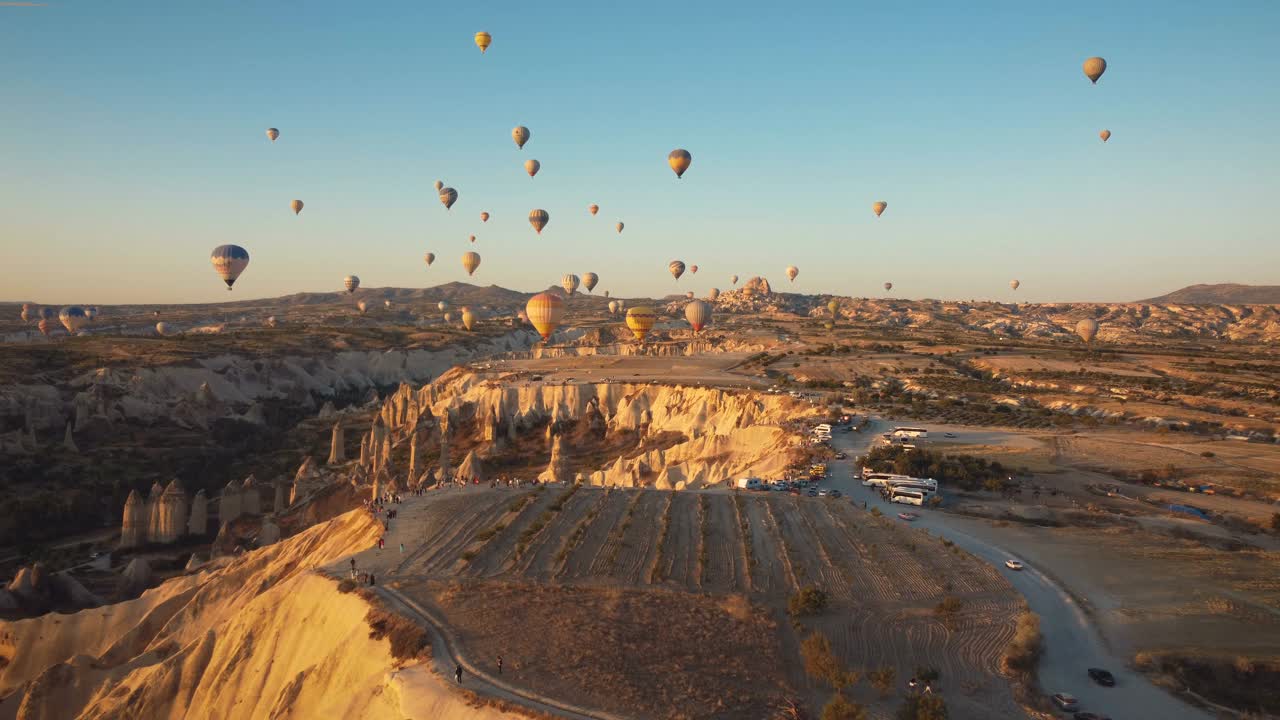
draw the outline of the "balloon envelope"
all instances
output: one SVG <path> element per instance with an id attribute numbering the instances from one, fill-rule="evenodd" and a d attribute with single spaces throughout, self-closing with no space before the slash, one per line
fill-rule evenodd
<path id="1" fill-rule="evenodd" d="M 668 270 L 677 281 L 685 271 L 685 264 L 679 260 L 674 260 L 669 263 Z"/>
<path id="2" fill-rule="evenodd" d="M 833 299 L 828 303 L 827 307 L 833 318 L 837 315 L 839 308 L 839 302 Z"/>
<path id="3" fill-rule="evenodd" d="M 690 273 L 695 274 L 698 272 L 699 267 L 695 264 L 696 265 L 691 265 L 689 268 Z"/>
<path id="4" fill-rule="evenodd" d="M 670 167 L 676 174 L 679 179 L 684 173 L 689 167 L 691 163 L 691 154 L 686 150 L 678 148 L 669 153 L 668 160 Z"/>
<path id="5" fill-rule="evenodd" d="M 489 212 L 483 211 L 480 214 L 480 218 L 482 222 L 487 222 L 490 216 Z"/>
<path id="6" fill-rule="evenodd" d="M 441 300 L 437 303 L 438 311 L 444 312 L 448 310 L 449 306 L 449 302 Z"/>
<path id="7" fill-rule="evenodd" d="M 533 209 L 529 215 L 529 221 L 537 233 L 540 234 L 542 230 L 549 222 L 549 214 L 546 210 L 540 209 Z"/>
<path id="8" fill-rule="evenodd" d="M 88 318 L 83 308 L 76 306 L 70 306 L 62 308 L 58 315 L 59 320 L 69 333 L 74 334 L 83 328 L 88 322 Z"/>
<path id="9" fill-rule="evenodd" d="M 528 128 L 523 126 L 518 126 L 512 130 L 512 137 L 518 148 L 522 148 L 529 139 L 531 134 Z"/>
<path id="10" fill-rule="evenodd" d="M 297 199 L 293 199 L 290 204 L 291 209 L 295 212 L 295 216 L 296 215 L 300 214 L 304 206 L 303 201 Z"/>
<path id="11" fill-rule="evenodd" d="M 798 268 L 794 266 L 788 266 L 785 271 L 787 276 L 792 283 L 794 280 L 798 275 Z"/>
<path id="12" fill-rule="evenodd" d="M 530 177 L 534 177 L 538 172 L 540 168 L 540 162 L 535 159 L 529 159 L 524 164 L 526 171 Z"/>
<path id="13" fill-rule="evenodd" d="M 168 325 L 164 322 L 158 322 L 155 326 L 156 333 L 162 336 L 168 335 L 170 330 Z"/>
<path id="14" fill-rule="evenodd" d="M 720 293 L 720 289 L 712 287 L 708 293 L 708 299 L 711 301 L 715 301 L 718 297 Z"/>
<path id="15" fill-rule="evenodd" d="M 347 275 L 343 281 L 343 285 L 348 293 L 352 293 L 360 286 L 360 280 L 358 276 L 352 275 Z"/>
<path id="16" fill-rule="evenodd" d="M 39 330 L 44 336 L 48 337 L 54 328 L 54 321 L 49 318 L 41 318 L 37 324 Z"/>
<path id="17" fill-rule="evenodd" d="M 428 252 L 424 254 L 424 260 L 427 266 L 430 266 L 434 261 L 436 257 L 434 253 Z"/>
<path id="18" fill-rule="evenodd" d="M 694 300 L 686 305 L 685 310 L 685 316 L 695 333 L 701 331 L 706 324 L 710 321 L 712 314 L 712 309 L 709 304 L 701 300 Z"/>
<path id="19" fill-rule="evenodd" d="M 893 286 L 893 282 L 885 282 L 884 285 L 884 289 L 887 291 L 892 290 Z"/>
<path id="20" fill-rule="evenodd" d="M 590 293 L 597 286 L 599 279 L 597 274 L 593 272 L 586 272 L 582 277 L 582 284 Z"/>
<path id="21" fill-rule="evenodd" d="M 487 32 L 481 31 L 474 34 L 474 41 L 476 45 L 481 51 L 483 55 L 490 45 L 492 41 L 491 35 Z"/>
<path id="22" fill-rule="evenodd" d="M 468 307 L 463 307 L 461 313 L 461 320 L 466 330 L 471 331 L 476 323 L 478 318 L 478 315 Z"/>
<path id="23" fill-rule="evenodd" d="M 599 212 L 599 206 L 595 204 L 591 204 L 588 209 L 591 215 L 594 216 Z"/>
<path id="24" fill-rule="evenodd" d="M 619 234 L 623 231 L 624 227 L 624 223 L 622 222 L 617 222 L 615 228 L 616 226 L 616 230 Z"/>
<path id="25" fill-rule="evenodd" d="M 1105 59 L 1095 56 L 1085 60 L 1083 64 L 1083 73 L 1095 84 L 1105 71 L 1107 66 Z"/>
<path id="26" fill-rule="evenodd" d="M 558 294 L 544 292 L 536 295 L 527 302 L 525 310 L 530 322 L 539 333 L 545 342 L 560 324 L 563 313 L 564 301 Z"/>
<path id="27" fill-rule="evenodd" d="M 1086 318 L 1079 321 L 1076 326 L 1076 333 L 1081 339 L 1087 343 L 1092 342 L 1097 335 L 1099 329 L 1099 325 L 1097 321 L 1091 318 Z"/>
<path id="28" fill-rule="evenodd" d="M 617 300 L 612 300 L 607 304 L 608 309 L 611 314 L 616 314 L 620 306 Z"/>
<path id="29" fill-rule="evenodd" d="M 445 187 L 439 191 L 439 199 L 443 203 L 447 210 L 451 208 L 458 198 L 458 194 L 456 190 L 450 187 Z"/>
<path id="30" fill-rule="evenodd" d="M 873 204 L 873 211 L 877 217 L 881 216 L 884 211 L 887 207 L 887 202 L 882 201 L 878 201 Z"/>
<path id="31" fill-rule="evenodd" d="M 356 303 L 357 308 L 362 315 L 367 313 L 368 305 L 365 300 L 361 300 Z"/>
<path id="32" fill-rule="evenodd" d="M 1098 134 L 1104 143 L 1108 141 L 1112 134 L 1111 131 L 1104 129 Z"/>
<path id="33" fill-rule="evenodd" d="M 438 180 L 434 183 L 435 190 L 439 193 L 443 189 L 444 185 L 442 181 Z"/>
<path id="34" fill-rule="evenodd" d="M 246 269 L 250 259 L 247 250 L 237 245 L 228 244 L 216 247 L 211 253 L 211 262 L 215 271 L 230 290 L 242 272 Z"/>
<path id="35" fill-rule="evenodd" d="M 629 309 L 626 314 L 625 322 L 637 340 L 643 341 L 645 337 L 656 321 L 656 314 L 652 308 L 645 306 L 638 306 Z"/>
<path id="36" fill-rule="evenodd" d="M 37 310 L 36 306 L 30 303 L 24 303 L 21 309 L 20 316 L 23 322 L 28 322 L 36 317 Z"/>
<path id="37" fill-rule="evenodd" d="M 1020 287 L 1020 280 L 1014 279 L 1009 282 L 1011 289 L 1016 290 Z"/>
<path id="38" fill-rule="evenodd" d="M 738 275 L 735 274 L 730 276 L 731 283 L 732 285 L 736 285 L 739 279 Z"/>
<path id="39" fill-rule="evenodd" d="M 561 284 L 567 294 L 571 296 L 575 293 L 580 283 L 580 278 L 574 274 L 567 274 L 562 277 Z"/>
<path id="40" fill-rule="evenodd" d="M 281 134 L 277 128 L 267 128 L 266 133 L 267 137 L 274 143 L 279 136 Z"/>
<path id="41" fill-rule="evenodd" d="M 461 261 L 464 268 L 468 273 L 469 276 L 473 274 L 480 264 L 481 260 L 480 255 L 474 251 L 470 251 L 463 254 Z"/>

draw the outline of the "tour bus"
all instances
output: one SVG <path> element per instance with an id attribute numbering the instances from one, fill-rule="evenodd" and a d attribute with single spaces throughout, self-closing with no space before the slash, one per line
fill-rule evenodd
<path id="1" fill-rule="evenodd" d="M 891 496 L 899 491 L 918 492 L 926 501 L 937 493 L 937 487 L 925 484 L 899 482 L 886 485 L 883 491 Z"/>
<path id="2" fill-rule="evenodd" d="M 750 490 L 758 490 L 762 489 L 763 485 L 762 481 L 757 478 L 739 478 L 737 481 L 736 486 L 741 489 Z"/>
<path id="3" fill-rule="evenodd" d="M 922 506 L 924 503 L 924 496 L 920 491 L 901 489 L 895 489 L 890 498 L 890 502 L 895 503 Z"/>
<path id="4" fill-rule="evenodd" d="M 929 488 L 936 493 L 938 486 L 937 479 L 929 478 L 900 477 L 891 479 L 885 483 L 887 487 L 891 487 L 899 485 L 920 485 Z"/>
<path id="5" fill-rule="evenodd" d="M 893 436 L 901 437 L 927 439 L 928 435 L 927 429 L 916 427 L 898 427 L 893 430 Z"/>
<path id="6" fill-rule="evenodd" d="M 826 423 L 816 425 L 813 429 L 814 434 L 825 434 L 830 435 L 832 429 L 830 424 Z"/>
<path id="7" fill-rule="evenodd" d="M 908 476 L 895 474 L 877 473 L 864 474 L 862 485 L 866 487 L 883 487 L 891 480 L 913 480 Z"/>

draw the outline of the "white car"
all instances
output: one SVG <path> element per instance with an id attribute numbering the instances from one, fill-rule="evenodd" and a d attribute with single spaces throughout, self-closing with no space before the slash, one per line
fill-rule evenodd
<path id="1" fill-rule="evenodd" d="M 1005 562 L 1006 567 L 1010 569 L 1015 571 L 1019 571 L 1023 569 L 1024 565 L 1021 561 L 1014 559 L 1007 559 Z"/>
<path id="2" fill-rule="evenodd" d="M 823 488 L 818 490 L 818 495 L 821 497 L 826 497 L 830 496 L 831 492 L 828 488 Z"/>

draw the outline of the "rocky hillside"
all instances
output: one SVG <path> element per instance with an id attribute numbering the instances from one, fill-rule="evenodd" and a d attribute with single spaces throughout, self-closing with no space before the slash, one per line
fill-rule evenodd
<path id="1" fill-rule="evenodd" d="M 1273 305 L 1280 304 L 1280 286 L 1257 286 L 1228 283 L 1219 284 L 1198 284 L 1189 286 L 1158 297 L 1140 301 L 1145 303 L 1164 304 L 1173 303 L 1196 304 L 1230 304 Z"/>

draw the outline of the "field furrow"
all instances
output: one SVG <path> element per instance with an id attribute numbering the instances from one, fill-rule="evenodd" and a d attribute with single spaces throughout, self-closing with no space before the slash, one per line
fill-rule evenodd
<path id="1" fill-rule="evenodd" d="M 719 495 L 707 495 L 707 516 L 704 537 L 706 545 L 706 562 L 703 568 L 701 584 L 704 589 L 719 592 L 740 591 L 747 588 L 747 581 L 744 572 L 740 532 L 732 497 Z"/>
<path id="2" fill-rule="evenodd" d="M 581 488 L 569 499 L 562 509 L 551 518 L 546 528 L 534 538 L 517 564 L 517 572 L 527 578 L 546 581 L 554 576 L 557 563 L 556 556 L 576 525 L 602 496 L 602 490 Z"/>
<path id="3" fill-rule="evenodd" d="M 637 495 L 637 491 L 618 489 L 607 490 L 598 508 L 597 514 L 586 528 L 584 535 L 578 544 L 569 554 L 559 575 L 563 578 L 581 578 L 593 575 L 608 551 L 610 538 L 629 505 Z"/>

